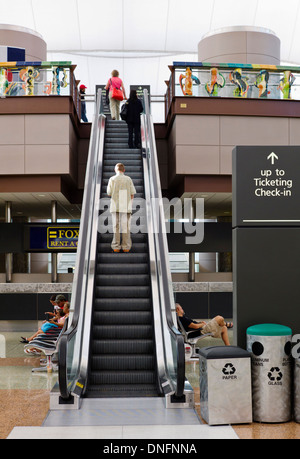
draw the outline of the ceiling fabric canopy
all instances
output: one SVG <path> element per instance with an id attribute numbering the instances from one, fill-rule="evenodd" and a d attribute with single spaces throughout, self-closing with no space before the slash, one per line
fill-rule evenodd
<path id="1" fill-rule="evenodd" d="M 283 9 L 281 0 L 254 0 L 240 5 L 234 0 L 199 0 L 195 1 L 169 0 L 116 0 L 112 2 L 101 0 L 28 0 L 14 0 L 13 5 L 6 1 L 0 0 L 1 13 L 0 22 L 32 29 L 39 33 L 47 44 L 48 53 L 47 60 L 67 60 L 77 65 L 76 77 L 88 87 L 87 93 L 95 93 L 95 84 L 106 84 L 112 69 L 118 69 L 128 92 L 131 84 L 151 85 L 151 94 L 161 95 L 166 92 L 165 80 L 169 79 L 170 73 L 168 67 L 174 61 L 198 61 L 198 44 L 204 35 L 220 28 L 242 25 L 242 26 L 263 27 L 272 30 L 281 40 L 281 59 L 283 63 L 300 64 L 300 0 L 290 0 Z"/>

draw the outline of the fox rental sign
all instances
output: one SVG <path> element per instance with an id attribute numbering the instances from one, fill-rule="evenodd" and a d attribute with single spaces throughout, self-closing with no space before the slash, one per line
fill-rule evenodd
<path id="1" fill-rule="evenodd" d="M 79 231 L 79 227 L 47 227 L 47 245 L 48 249 L 76 249 L 78 244 Z"/>

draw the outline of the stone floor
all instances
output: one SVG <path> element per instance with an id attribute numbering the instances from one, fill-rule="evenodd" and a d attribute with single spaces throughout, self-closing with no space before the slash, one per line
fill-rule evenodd
<path id="1" fill-rule="evenodd" d="M 51 389 L 57 380 L 57 374 L 37 373 L 32 373 L 32 368 L 39 366 L 39 358 L 26 356 L 23 351 L 23 345 L 19 343 L 21 333 L 9 332 L 0 334 L 0 439 L 6 439 L 15 426 L 41 426 L 49 409 L 49 397 Z M 283 424 L 264 424 L 254 423 L 247 425 L 236 425 L 232 427 L 240 439 L 300 439 L 300 424 L 290 422 Z M 199 365 L 197 360 L 186 361 L 186 374 L 195 392 L 195 400 L 197 413 L 201 417 L 200 408 Z M 208 338 L 200 342 L 202 346 L 208 346 L 222 344 L 218 339 L 212 341 Z"/>

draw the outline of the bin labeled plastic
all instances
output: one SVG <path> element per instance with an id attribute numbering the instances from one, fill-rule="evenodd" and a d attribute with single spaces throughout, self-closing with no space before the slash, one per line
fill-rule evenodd
<path id="1" fill-rule="evenodd" d="M 286 422 L 290 421 L 292 416 L 291 401 L 292 369 L 291 345 L 292 337 L 292 330 L 288 327 L 276 324 L 262 324 L 253 326 L 247 328 L 247 349 L 251 356 L 252 380 L 253 420 L 257 422 L 275 423 Z"/>
<path id="2" fill-rule="evenodd" d="M 235 424 L 252 423 L 251 369 L 251 355 L 246 351 L 238 347 L 232 346 L 216 346 L 199 349 L 199 356 L 200 380 L 200 408 L 202 417 L 209 425 Z"/>
<path id="3" fill-rule="evenodd" d="M 300 355 L 298 358 L 294 359 L 294 418 L 295 422 L 300 423 Z"/>

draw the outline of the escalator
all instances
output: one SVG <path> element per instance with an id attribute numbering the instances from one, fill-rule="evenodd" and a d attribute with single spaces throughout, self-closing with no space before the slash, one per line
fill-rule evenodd
<path id="1" fill-rule="evenodd" d="M 153 323 L 151 288 L 151 281 L 149 273 L 149 254 L 147 234 L 132 234 L 132 248 L 130 253 L 113 253 L 111 248 L 112 234 L 108 233 L 98 234 L 97 253 L 96 257 L 97 261 L 94 292 L 92 322 L 91 351 L 87 389 L 84 396 L 91 397 L 106 397 L 157 396 L 158 392 Z M 126 174 L 132 178 L 137 192 L 134 202 L 134 207 L 140 207 L 135 204 L 142 204 L 145 195 L 144 190 L 142 155 L 141 149 L 129 149 L 127 124 L 123 121 L 113 121 L 107 120 L 106 125 L 103 161 L 103 169 L 101 195 L 101 200 L 108 200 L 106 190 L 109 178 L 114 175 L 114 167 L 119 161 L 126 166 Z"/>
<path id="2" fill-rule="evenodd" d="M 70 327 L 61 338 L 59 357 L 59 381 L 52 398 L 57 398 L 57 408 L 63 408 L 66 403 L 80 409 L 80 401 L 84 398 L 164 397 L 166 407 L 191 408 L 195 404 L 193 391 L 185 376 L 185 354 L 183 337 L 176 328 L 175 308 L 169 264 L 165 225 L 153 124 L 149 108 L 148 93 L 144 92 L 145 113 L 141 118 L 142 149 L 127 149 L 127 126 L 125 122 L 112 121 L 105 114 L 101 89 L 98 95 L 91 135 L 75 271 L 71 303 Z M 137 192 L 133 202 L 132 227 L 132 250 L 128 253 L 113 253 L 111 248 L 112 232 L 111 218 L 106 190 L 109 178 L 114 174 L 114 166 L 119 162 L 125 164 L 126 172 L 132 179 Z"/>

